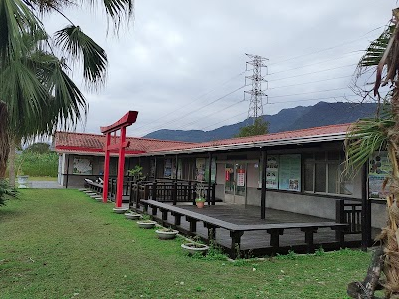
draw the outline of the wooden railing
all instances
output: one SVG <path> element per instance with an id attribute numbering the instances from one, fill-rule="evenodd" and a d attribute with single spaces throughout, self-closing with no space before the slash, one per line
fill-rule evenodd
<path id="1" fill-rule="evenodd" d="M 360 234 L 362 231 L 362 216 L 361 218 L 362 210 L 362 205 L 360 202 L 358 203 L 345 199 L 340 199 L 336 201 L 336 221 L 339 223 L 346 223 L 349 225 L 347 229 L 344 233 L 347 234 Z"/>
<path id="2" fill-rule="evenodd" d="M 128 183 L 128 190 L 130 206 L 135 205 L 137 209 L 140 205 L 140 200 L 145 199 L 150 199 L 162 202 L 171 202 L 175 205 L 179 202 L 191 202 L 195 205 L 195 200 L 197 196 L 196 191 L 196 184 L 189 181 L 167 182 L 161 182 L 155 181 L 151 183 L 147 182 L 141 182 L 137 184 L 132 182 Z M 209 198 L 206 196 L 208 205 L 215 205 L 215 184 L 210 185 Z M 208 194 L 208 185 L 204 185 L 205 196 L 206 195 Z"/>

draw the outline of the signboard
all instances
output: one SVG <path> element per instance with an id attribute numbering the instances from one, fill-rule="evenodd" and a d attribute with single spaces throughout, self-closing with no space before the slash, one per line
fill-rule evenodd
<path id="1" fill-rule="evenodd" d="M 196 161 L 196 173 L 195 180 L 198 181 L 204 181 L 205 179 L 205 169 L 206 163 L 205 158 L 197 158 Z"/>
<path id="2" fill-rule="evenodd" d="M 274 189 L 278 189 L 279 173 L 279 160 L 277 155 L 269 155 L 271 156 L 267 156 L 266 173 L 266 188 Z"/>
<path id="3" fill-rule="evenodd" d="M 237 186 L 240 187 L 244 187 L 245 185 L 245 169 L 237 169 Z"/>
<path id="4" fill-rule="evenodd" d="M 278 172 L 279 182 L 279 189 L 282 190 L 297 191 L 301 191 L 301 154 L 291 154 L 289 155 L 280 155 L 279 158 Z"/>
<path id="5" fill-rule="evenodd" d="M 92 173 L 92 162 L 90 159 L 84 158 L 78 158 L 74 157 L 73 164 L 73 174 L 78 174 L 91 175 Z"/>
<path id="6" fill-rule="evenodd" d="M 384 191 L 382 188 L 384 182 L 386 178 L 390 175 L 392 171 L 392 167 L 389 160 L 387 151 L 381 151 L 379 152 L 375 152 L 369 160 L 369 197 L 372 198 L 384 199 L 388 194 L 388 187 Z"/>

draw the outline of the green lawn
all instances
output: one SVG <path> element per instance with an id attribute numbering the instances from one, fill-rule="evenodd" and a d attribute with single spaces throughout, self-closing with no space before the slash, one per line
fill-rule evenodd
<path id="1" fill-rule="evenodd" d="M 112 213 L 112 204 L 104 204 L 97 202 L 76 190 L 41 190 L 30 189 L 21 191 L 20 198 L 7 202 L 7 206 L 0 208 L 0 298 L 280 298 L 346 298 L 346 283 L 364 278 L 371 255 L 362 252 L 345 250 L 333 253 L 319 252 L 319 255 L 294 255 L 282 258 L 278 257 L 262 261 L 256 260 L 232 262 L 224 260 L 188 257 L 183 254 L 180 247 L 182 239 L 171 241 L 162 241 L 157 239 L 153 230 L 138 229 L 133 221 L 125 220 L 123 216 Z"/>

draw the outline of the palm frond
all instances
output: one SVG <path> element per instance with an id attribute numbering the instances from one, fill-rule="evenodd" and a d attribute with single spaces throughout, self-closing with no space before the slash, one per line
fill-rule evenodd
<path id="1" fill-rule="evenodd" d="M 117 31 L 123 21 L 128 21 L 133 16 L 134 10 L 134 0 L 103 0 L 103 2 L 107 15 L 109 16 L 113 23 Z"/>
<path id="2" fill-rule="evenodd" d="M 389 131 L 394 127 L 395 123 L 391 114 L 386 114 L 385 117 L 378 119 L 362 119 L 354 123 L 349 129 L 345 141 L 345 151 L 346 155 L 345 164 L 345 170 L 346 174 L 352 175 L 358 171 L 368 160 L 369 157 L 375 152 L 385 148 L 389 138 Z"/>
<path id="3" fill-rule="evenodd" d="M 0 0 L 0 55 L 2 63 L 4 63 L 10 59 L 22 56 L 24 52 L 24 48 L 23 35 L 35 35 L 39 32 L 45 32 L 41 22 L 32 12 L 24 2 L 20 0 Z"/>
<path id="4" fill-rule="evenodd" d="M 366 50 L 366 52 L 361 58 L 358 64 L 359 67 L 373 67 L 378 65 L 384 53 L 390 39 L 394 31 L 395 26 L 390 24 L 384 31 L 377 39 L 371 42 L 369 46 Z"/>
<path id="5" fill-rule="evenodd" d="M 65 63 L 52 54 L 38 50 L 30 57 L 30 64 L 35 71 L 39 80 L 46 88 L 49 95 L 47 98 L 46 109 L 42 111 L 42 120 L 45 120 L 41 126 L 47 134 L 51 134 L 54 130 L 57 124 L 62 126 L 66 130 L 71 126 L 73 127 L 87 115 L 87 104 L 83 94 L 68 75 L 65 70 L 69 68 Z M 46 121 L 48 124 L 46 127 Z"/>
<path id="6" fill-rule="evenodd" d="M 107 62 L 108 64 L 106 52 L 88 36 L 82 32 L 79 26 L 70 25 L 63 29 L 56 32 L 55 34 L 56 44 L 69 54 L 73 60 L 83 59 L 83 75 L 87 84 L 92 84 L 94 89 L 95 88 L 104 83 L 106 74 Z"/>

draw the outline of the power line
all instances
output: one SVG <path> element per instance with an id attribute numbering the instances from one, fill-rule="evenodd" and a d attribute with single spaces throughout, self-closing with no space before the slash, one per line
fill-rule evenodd
<path id="1" fill-rule="evenodd" d="M 300 102 L 313 101 L 317 101 L 324 100 L 341 98 L 357 96 L 358 95 L 341 95 L 339 96 L 334 96 L 321 98 L 311 99 L 298 100 L 288 101 L 283 101 L 272 103 L 270 102 L 263 105 L 265 105 L 281 103 Z M 208 128 L 212 127 L 218 124 L 223 123 L 228 120 L 232 119 L 245 114 L 246 112 L 243 113 L 241 112 L 238 114 L 218 122 L 212 124 L 202 128 L 199 130 L 204 130 Z"/>
<path id="2" fill-rule="evenodd" d="M 339 88 L 323 90 L 308 92 L 293 94 L 281 95 L 273 96 L 269 96 L 269 99 L 284 97 L 295 96 L 307 94 L 317 93 L 322 92 L 326 92 L 339 90 L 350 89 L 347 87 L 341 87 L 343 88 Z"/>
<path id="3" fill-rule="evenodd" d="M 198 111 L 225 98 L 230 95 L 246 87 L 245 85 L 242 86 L 226 94 L 207 104 L 201 107 L 195 109 L 190 112 L 186 113 L 185 115 L 178 118 L 173 119 L 159 126 L 151 127 L 148 130 L 144 131 L 144 132 L 157 130 L 168 124 L 172 123 L 176 121 L 180 121 L 181 119 L 185 118 L 190 115 L 197 112 Z"/>
<path id="4" fill-rule="evenodd" d="M 272 90 L 282 88 L 297 86 L 304 85 L 308 84 L 315 83 L 323 82 L 333 80 L 346 78 L 353 77 L 353 75 L 346 75 L 348 76 L 344 76 L 331 78 L 321 80 L 305 82 L 296 84 L 287 85 L 274 87 L 272 88 L 268 88 L 268 90 Z"/>
<path id="5" fill-rule="evenodd" d="M 223 86 L 235 79 L 241 76 L 247 72 L 245 71 L 244 71 L 240 73 L 223 82 L 215 87 L 209 91 L 195 98 L 190 102 L 186 105 L 180 107 L 160 117 L 160 118 L 164 118 L 174 113 L 191 105 L 199 100 L 215 91 L 222 86 Z M 136 128 L 135 127 L 136 130 L 141 128 L 145 126 L 148 122 L 142 124 Z"/>
<path id="6" fill-rule="evenodd" d="M 307 75 L 319 73 L 328 71 L 338 69 L 344 68 L 352 66 L 356 66 L 358 64 L 349 64 L 351 65 L 347 65 L 331 68 L 307 73 L 300 74 L 288 77 L 285 77 L 272 80 L 271 82 L 284 80 L 299 77 L 303 77 L 301 76 Z"/>
<path id="7" fill-rule="evenodd" d="M 269 64 L 269 66 L 271 65 L 275 65 L 275 64 L 284 62 L 312 55 L 320 53 L 326 51 L 341 47 L 350 44 L 352 44 L 358 41 L 363 39 L 368 35 L 373 32 L 384 27 L 385 27 L 385 25 L 374 29 L 366 33 L 360 37 L 356 39 L 352 40 L 333 46 L 329 47 L 309 53 L 292 57 L 290 58 L 275 62 Z"/>
<path id="8" fill-rule="evenodd" d="M 341 56 L 331 59 L 321 61 L 306 65 L 300 66 L 293 68 L 270 73 L 267 75 L 273 75 L 286 72 L 303 68 L 320 64 L 327 62 L 328 62 L 341 59 L 345 56 L 348 55 L 358 54 L 358 52 L 364 52 L 364 50 L 361 50 L 357 51 L 353 51 L 346 53 Z"/>

